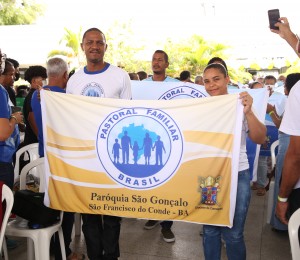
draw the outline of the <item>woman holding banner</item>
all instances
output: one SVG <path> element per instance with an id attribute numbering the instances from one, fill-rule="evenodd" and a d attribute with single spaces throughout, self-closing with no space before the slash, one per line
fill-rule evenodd
<path id="1" fill-rule="evenodd" d="M 250 185 L 250 180 L 249 165 L 246 150 L 246 136 L 247 134 L 252 141 L 258 144 L 264 143 L 266 136 L 266 128 L 263 123 L 260 122 L 252 110 L 253 98 L 246 92 L 241 92 L 240 97 L 243 107 L 244 117 L 242 126 L 241 145 L 240 150 L 239 163 L 236 204 L 232 228 L 220 226 L 204 225 L 203 228 L 203 243 L 205 259 L 221 259 L 221 237 L 225 240 L 226 246 L 227 256 L 229 260 L 235 259 L 240 260 L 246 259 L 246 248 L 243 235 L 245 222 L 251 196 Z M 210 96 L 216 96 L 228 94 L 227 87 L 230 80 L 226 69 L 222 64 L 214 63 L 207 66 L 204 70 L 203 76 L 205 89 Z"/>

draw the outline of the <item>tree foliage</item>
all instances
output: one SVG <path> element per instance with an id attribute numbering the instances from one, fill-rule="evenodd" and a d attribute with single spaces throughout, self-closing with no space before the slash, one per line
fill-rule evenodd
<path id="1" fill-rule="evenodd" d="M 79 31 L 77 32 L 72 31 L 64 27 L 65 33 L 60 41 L 60 44 L 64 43 L 65 45 L 66 46 L 70 48 L 73 52 L 74 57 L 78 56 L 80 48 L 81 36 L 82 32 L 82 28 L 80 27 Z"/>
<path id="2" fill-rule="evenodd" d="M 205 40 L 202 36 L 194 35 L 184 41 L 176 43 L 169 39 L 165 42 L 164 49 L 168 55 L 170 64 L 167 73 L 169 76 L 178 77 L 182 70 L 186 70 L 190 71 L 193 79 L 197 75 L 201 75 L 209 60 L 213 57 L 220 57 L 226 61 L 229 57 L 224 52 L 230 47 L 220 43 L 210 42 Z M 142 42 L 136 40 L 132 31 L 130 22 L 124 23 L 116 21 L 113 25 L 105 34 L 108 46 L 105 56 L 105 61 L 117 66 L 124 68 L 127 72 L 135 72 L 143 70 L 151 74 L 151 57 L 145 57 L 141 59 L 140 52 L 145 51 L 145 47 Z M 70 60 L 70 64 L 81 66 L 85 65 L 85 59 L 84 54 L 80 51 L 81 33 L 81 27 L 78 33 L 65 28 L 65 33 L 62 37 L 60 43 L 62 47 L 60 53 L 58 49 L 49 53 L 48 57 L 59 54 L 67 56 L 78 61 L 76 62 Z M 234 70 L 228 63 L 228 72 L 231 79 L 236 82 L 246 82 L 251 79 L 251 75 L 243 69 Z M 73 50 L 74 56 L 70 55 L 70 50 Z"/>
<path id="3" fill-rule="evenodd" d="M 300 60 L 298 59 L 292 62 L 285 62 L 287 63 L 286 65 L 288 68 L 285 74 L 286 75 L 290 74 L 291 73 L 299 73 L 300 69 Z"/>
<path id="4" fill-rule="evenodd" d="M 165 46 L 165 50 L 168 54 L 170 59 L 169 74 L 173 76 L 178 76 L 182 70 L 186 70 L 190 71 L 193 76 L 201 75 L 208 62 L 211 58 L 216 56 L 226 60 L 228 57 L 225 56 L 224 51 L 229 47 L 219 43 L 209 42 L 205 40 L 202 36 L 194 35 L 184 42 L 174 43 L 169 39 Z"/>
<path id="5" fill-rule="evenodd" d="M 143 68 L 147 67 L 146 62 L 136 58 L 136 54 L 140 51 L 144 49 L 143 45 L 135 40 L 133 32 L 131 28 L 131 23 L 130 21 L 126 23 L 121 23 L 116 21 L 111 28 L 107 31 L 106 36 L 108 47 L 107 51 L 105 56 L 106 60 L 112 64 L 119 66 L 123 68 L 129 72 L 135 72 Z"/>
<path id="6" fill-rule="evenodd" d="M 35 0 L 1 0 L 0 3 L 0 25 L 21 25 L 30 24 L 34 23 L 39 16 L 43 15 L 45 10 L 45 6 L 41 4 L 37 4 Z"/>

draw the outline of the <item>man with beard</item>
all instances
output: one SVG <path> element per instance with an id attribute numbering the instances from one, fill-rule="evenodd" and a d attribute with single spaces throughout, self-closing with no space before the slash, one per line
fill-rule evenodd
<path id="1" fill-rule="evenodd" d="M 152 66 L 153 76 L 143 79 L 146 81 L 154 81 L 173 82 L 178 82 L 179 80 L 172 78 L 166 75 L 166 70 L 169 66 L 169 59 L 167 53 L 162 50 L 156 50 L 153 55 L 152 60 Z"/>
<path id="2" fill-rule="evenodd" d="M 156 50 L 153 55 L 152 60 L 152 66 L 153 76 L 144 79 L 144 81 L 151 81 L 172 82 L 179 82 L 179 80 L 173 78 L 166 75 L 166 70 L 169 66 L 169 60 L 168 56 L 166 52 L 162 50 Z M 163 237 L 164 241 L 169 243 L 175 241 L 175 237 L 171 229 L 172 225 L 173 225 L 173 221 L 164 221 L 160 223 L 161 225 L 161 230 Z M 160 221 L 153 220 L 149 220 L 145 223 L 144 228 L 148 230 L 153 229 L 159 222 Z"/>

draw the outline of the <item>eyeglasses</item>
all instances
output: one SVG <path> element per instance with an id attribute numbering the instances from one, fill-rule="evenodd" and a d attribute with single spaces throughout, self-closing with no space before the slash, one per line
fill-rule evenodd
<path id="1" fill-rule="evenodd" d="M 2 53 L 1 60 L 1 72 L 2 74 L 5 68 L 5 63 L 7 56 L 6 54 Z"/>

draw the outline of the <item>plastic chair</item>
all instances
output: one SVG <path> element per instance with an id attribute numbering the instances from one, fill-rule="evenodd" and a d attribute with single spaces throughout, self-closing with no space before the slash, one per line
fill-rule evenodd
<path id="1" fill-rule="evenodd" d="M 278 147 L 279 141 L 280 140 L 277 140 L 273 142 L 270 148 L 271 155 L 272 169 L 273 169 L 276 163 L 276 152 L 275 152 L 277 145 Z"/>
<path id="2" fill-rule="evenodd" d="M 300 258 L 300 250 L 298 232 L 300 224 L 300 208 L 294 212 L 290 218 L 288 224 L 288 230 L 290 242 L 290 245 L 292 253 L 292 259 L 295 260 L 299 260 Z"/>
<path id="3" fill-rule="evenodd" d="M 0 235 L 0 256 L 3 248 L 5 259 L 8 259 L 6 243 L 4 237 L 7 224 L 11 211 L 13 206 L 14 198 L 13 194 L 11 190 L 8 186 L 4 184 L 2 187 L 2 204 L 5 199 L 6 203 L 6 207 L 4 216 L 2 222 L 1 230 Z"/>
<path id="4" fill-rule="evenodd" d="M 48 227 L 37 229 L 31 229 L 18 226 L 18 221 L 16 220 L 9 222 L 7 226 L 5 234 L 10 236 L 23 237 L 27 237 L 27 248 L 28 250 L 27 255 L 28 255 L 27 259 L 34 259 L 32 249 L 32 240 L 34 244 L 34 251 L 35 259 L 40 260 L 50 260 L 50 242 L 51 238 L 55 232 L 58 232 L 61 250 L 62 258 L 65 260 L 66 258 L 64 239 L 62 230 L 61 225 L 63 216 L 63 212 L 61 212 L 59 222 Z M 20 176 L 20 189 L 26 189 L 26 176 L 31 169 L 35 168 L 44 164 L 44 158 L 40 158 L 33 161 L 26 165 L 22 170 Z M 37 172 L 40 178 L 40 182 L 39 191 L 44 193 L 45 189 L 45 176 L 44 172 L 40 167 Z"/>
<path id="5" fill-rule="evenodd" d="M 274 189 L 275 181 L 272 179 L 270 183 L 268 194 L 267 214 L 267 223 L 270 224 L 271 217 L 272 213 L 272 210 L 274 198 Z M 273 142 L 270 148 L 271 156 L 272 169 L 275 167 L 276 163 L 276 149 L 279 143 L 279 141 L 277 140 Z"/>
<path id="6" fill-rule="evenodd" d="M 39 158 L 38 147 L 38 143 L 34 143 L 25 146 L 19 149 L 16 153 L 16 161 L 14 169 L 14 181 L 18 180 L 20 168 L 19 160 L 21 155 L 24 154 L 25 159 L 29 159 L 29 162 L 33 161 Z M 33 169 L 33 173 L 35 176 L 36 169 Z"/>

